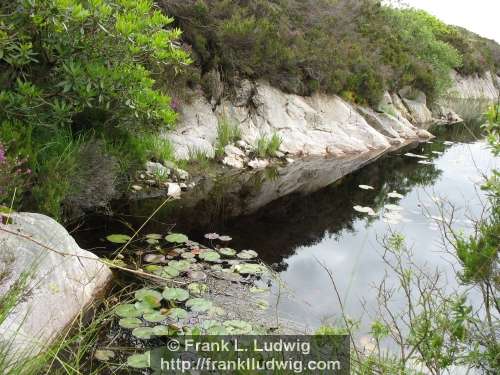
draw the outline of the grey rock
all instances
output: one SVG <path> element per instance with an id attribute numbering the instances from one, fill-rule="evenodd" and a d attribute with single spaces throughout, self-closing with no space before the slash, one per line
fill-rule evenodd
<path id="1" fill-rule="evenodd" d="M 0 326 L 0 345 L 9 345 L 9 354 L 17 357 L 20 355 L 33 356 L 46 349 L 59 334 L 97 297 L 102 293 L 110 281 L 112 276 L 110 269 L 100 261 L 97 256 L 80 248 L 75 241 L 62 226 L 52 219 L 43 215 L 31 213 L 14 213 L 12 217 L 13 223 L 8 225 L 0 224 L 0 274 L 4 275 L 0 280 L 0 296 L 4 296 L 24 272 L 29 272 L 27 292 L 16 306 L 7 316 Z"/>
<path id="2" fill-rule="evenodd" d="M 249 162 L 248 165 L 250 167 L 253 169 L 262 169 L 266 168 L 269 164 L 269 162 L 268 160 L 258 159 L 254 159 Z"/>
<path id="3" fill-rule="evenodd" d="M 229 155 L 231 156 L 225 156 L 223 160 L 222 161 L 223 164 L 231 167 L 239 169 L 244 168 L 244 162 L 242 158 L 238 156 L 234 155 Z"/>
<path id="4" fill-rule="evenodd" d="M 164 177 L 168 177 L 170 174 L 170 170 L 162 164 L 161 163 L 148 161 L 147 163 L 146 161 L 146 170 L 149 174 Z"/>
<path id="5" fill-rule="evenodd" d="M 180 185 L 177 183 L 169 182 L 168 185 L 167 195 L 170 197 L 177 199 L 180 198 L 181 194 L 181 190 L 182 192 Z"/>

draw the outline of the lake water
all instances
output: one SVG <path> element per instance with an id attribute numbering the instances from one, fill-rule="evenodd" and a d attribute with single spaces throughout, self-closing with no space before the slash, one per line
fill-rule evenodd
<path id="1" fill-rule="evenodd" d="M 333 165 L 321 172 L 302 173 L 295 181 L 305 188 L 287 194 L 290 179 L 283 183 L 280 170 L 269 170 L 249 177 L 233 176 L 227 181 L 213 182 L 209 180 L 199 183 L 211 192 L 168 205 L 147 226 L 147 232 L 165 232 L 167 227 L 188 234 L 190 238 L 202 241 L 205 233 L 214 232 L 231 236 L 234 240 L 229 244 L 236 249 L 255 249 L 262 259 L 276 270 L 281 283 L 273 282 L 269 302 L 277 307 L 280 317 L 299 322 L 312 329 L 326 323 L 334 324 L 340 321 L 340 307 L 328 274 L 318 262 L 322 263 L 330 270 L 338 288 L 348 315 L 369 323 L 369 314 L 376 304 L 374 285 L 383 280 L 386 270 L 381 255 L 382 251 L 381 240 L 390 230 L 401 232 L 413 248 L 417 263 L 442 270 L 449 278 L 449 288 L 455 287 L 453 266 L 457 266 L 456 260 L 444 251 L 441 234 L 435 217 L 439 216 L 438 204 L 451 204 L 455 207 L 454 226 L 466 230 L 471 228 L 470 218 L 479 216 L 483 207 L 484 194 L 479 190 L 483 175 L 498 167 L 498 159 L 493 157 L 477 128 L 458 125 L 434 130 L 438 137 L 429 143 L 421 144 L 411 150 L 413 154 L 424 155 L 427 159 L 405 156 L 406 150 L 386 155 L 356 171 L 337 179 L 352 167 L 352 163 Z M 114 210 L 121 214 L 112 218 L 99 216 L 89 219 L 86 225 L 74 233 L 81 247 L 92 248 L 98 252 L 106 252 L 105 234 L 123 232 L 123 220 L 136 229 L 159 204 L 158 200 L 120 202 Z M 397 223 L 387 223 L 383 216 L 386 204 L 400 205 L 402 216 Z M 316 191 L 312 182 L 324 178 L 325 173 L 334 182 Z M 356 205 L 370 207 L 378 213 L 375 217 L 354 210 Z M 387 194 L 395 190 L 403 198 L 389 198 Z M 374 190 L 362 190 L 358 185 L 370 185 Z"/>

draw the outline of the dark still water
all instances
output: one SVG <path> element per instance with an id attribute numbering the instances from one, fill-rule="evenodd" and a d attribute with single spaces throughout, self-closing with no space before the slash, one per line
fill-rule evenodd
<path id="1" fill-rule="evenodd" d="M 453 267 L 457 262 L 444 251 L 441 235 L 436 218 L 439 214 L 438 204 L 449 203 L 455 206 L 454 227 L 470 230 L 470 219 L 481 213 L 484 196 L 479 188 L 483 175 L 498 167 L 498 160 L 493 157 L 476 129 L 458 126 L 433 130 L 439 136 L 430 143 L 422 144 L 409 151 L 428 159 L 405 156 L 407 150 L 384 156 L 353 173 L 344 175 L 367 161 L 351 160 L 331 162 L 322 160 L 295 166 L 293 171 L 277 169 L 253 174 L 237 174 L 215 180 L 200 181 L 198 192 L 186 194 L 186 198 L 168 205 L 151 222 L 144 232 L 164 233 L 175 225 L 175 231 L 186 233 L 192 239 L 202 241 L 205 233 L 214 232 L 231 236 L 234 240 L 229 244 L 236 249 L 255 249 L 266 263 L 274 265 L 281 282 L 274 281 L 270 301 L 272 307 L 276 304 L 281 317 L 302 323 L 311 328 L 339 322 L 340 309 L 329 276 L 319 262 L 331 270 L 348 315 L 364 320 L 365 308 L 369 311 L 376 304 L 373 286 L 383 279 L 386 268 L 380 256 L 383 250 L 380 241 L 391 230 L 401 232 L 413 247 L 417 263 L 440 268 L 450 279 L 449 285 L 453 288 Z M 81 246 L 101 252 L 106 252 L 105 234 L 125 232 L 124 222 L 136 229 L 162 201 L 151 200 L 122 202 L 114 211 L 123 213 L 114 217 L 94 217 L 74 233 Z M 377 213 L 373 216 L 356 211 L 353 206 L 370 207 Z M 358 185 L 369 185 L 373 190 L 364 190 Z M 321 184 L 326 186 L 314 192 Z"/>

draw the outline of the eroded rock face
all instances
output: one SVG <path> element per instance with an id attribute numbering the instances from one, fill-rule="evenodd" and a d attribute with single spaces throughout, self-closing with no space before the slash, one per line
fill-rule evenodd
<path id="1" fill-rule="evenodd" d="M 454 83 L 448 92 L 448 96 L 452 98 L 463 99 L 475 99 L 496 100 L 500 94 L 500 77 L 494 75 L 487 71 L 483 77 L 476 75 L 464 77 L 455 72 L 452 72 L 451 77 Z"/>
<path id="2" fill-rule="evenodd" d="M 100 262 L 97 256 L 80 248 L 75 241 L 62 226 L 52 219 L 41 214 L 27 213 L 15 213 L 11 215 L 13 223 L 7 225 L 0 223 L 0 296 L 5 295 L 20 278 L 23 272 L 29 272 L 28 284 L 20 301 L 0 326 L 0 344 L 10 345 L 12 356 L 33 356 L 41 351 L 72 322 L 74 318 L 102 292 L 111 280 L 112 273 L 109 268 Z"/>

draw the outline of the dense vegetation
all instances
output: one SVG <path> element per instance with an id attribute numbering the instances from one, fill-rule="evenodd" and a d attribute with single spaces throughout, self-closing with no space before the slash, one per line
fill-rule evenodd
<path id="1" fill-rule="evenodd" d="M 218 0 L 162 0 L 161 4 L 176 20 L 183 30 L 184 40 L 192 47 L 194 57 L 204 74 L 214 69 L 220 72 L 225 80 L 230 82 L 238 77 L 263 78 L 288 92 L 309 94 L 317 90 L 338 94 L 362 103 L 377 104 L 385 88 L 395 90 L 409 84 L 421 89 L 432 99 L 441 93 L 449 81 L 449 70 L 454 68 L 466 73 L 483 73 L 487 70 L 500 71 L 500 47 L 494 43 L 457 28 L 446 25 L 423 11 L 382 6 L 379 1 L 367 0 L 354 1 L 310 0 L 250 0 L 240 1 Z"/>
<path id="2" fill-rule="evenodd" d="M 103 202 L 113 195 L 113 186 L 149 159 L 173 160 L 173 150 L 169 142 L 157 138 L 157 131 L 175 124 L 178 101 L 186 84 L 202 84 L 208 95 L 213 89 L 214 79 L 219 73 L 228 89 L 240 78 L 265 79 L 288 92 L 307 94 L 317 91 L 339 94 L 348 100 L 376 106 L 385 88 L 394 91 L 409 84 L 423 90 L 432 101 L 448 86 L 450 69 L 482 74 L 487 70 L 500 71 L 500 46 L 463 30 L 448 26 L 422 11 L 382 6 L 378 0 L 315 0 L 160 0 L 157 8 L 151 0 L 14 0 L 0 3 L 0 204 L 17 204 L 21 201 L 32 209 L 60 218 L 64 207 L 77 206 L 66 199 L 85 201 L 99 191 Z M 219 151 L 225 142 L 220 139 Z"/>

